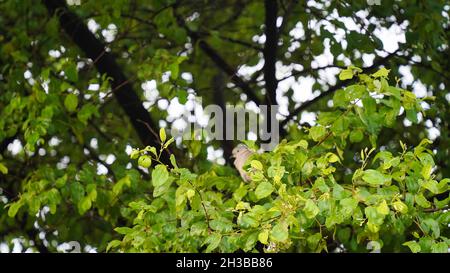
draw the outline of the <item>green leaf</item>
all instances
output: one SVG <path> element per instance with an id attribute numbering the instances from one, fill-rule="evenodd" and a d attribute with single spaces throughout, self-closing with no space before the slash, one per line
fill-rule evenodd
<path id="1" fill-rule="evenodd" d="M 320 141 L 326 134 L 326 128 L 322 126 L 315 126 L 311 128 L 310 127 L 309 133 L 310 137 L 315 141 Z"/>
<path id="2" fill-rule="evenodd" d="M 188 96 L 189 95 L 187 91 L 182 89 L 180 90 L 178 90 L 177 95 L 176 95 L 180 103 L 181 104 L 185 104 L 187 102 Z"/>
<path id="3" fill-rule="evenodd" d="M 122 193 L 124 185 L 125 186 L 130 187 L 131 185 L 131 181 L 130 176 L 127 175 L 125 176 L 115 183 L 112 189 L 112 191 L 116 197 L 118 195 L 121 193 Z"/>
<path id="4" fill-rule="evenodd" d="M 160 164 L 156 166 L 152 173 L 152 183 L 154 187 L 157 187 L 162 185 L 169 181 L 169 174 L 165 165 Z"/>
<path id="5" fill-rule="evenodd" d="M 387 77 L 390 71 L 390 70 L 387 69 L 383 67 L 384 68 L 381 68 L 376 72 L 371 75 L 375 78 L 386 77 Z"/>
<path id="6" fill-rule="evenodd" d="M 274 241 L 279 242 L 283 242 L 287 240 L 289 236 L 287 223 L 282 222 L 277 224 L 272 228 L 270 235 L 271 239 Z"/>
<path id="7" fill-rule="evenodd" d="M 97 107 L 90 103 L 86 103 L 88 104 L 83 105 L 79 111 L 78 110 L 77 116 L 78 120 L 84 124 L 85 125 L 87 125 L 87 121 L 94 115 L 98 115 L 98 112 Z"/>
<path id="8" fill-rule="evenodd" d="M 64 73 L 68 80 L 74 83 L 75 83 L 78 81 L 78 77 L 77 64 L 75 63 L 69 63 L 66 67 L 64 71 Z"/>
<path id="9" fill-rule="evenodd" d="M 439 224 L 435 219 L 429 218 L 422 221 L 422 222 L 426 227 L 432 231 L 434 239 L 435 238 L 439 238 L 440 236 L 440 229 Z"/>
<path id="10" fill-rule="evenodd" d="M 78 207 L 80 214 L 83 214 L 91 208 L 92 204 L 91 198 L 90 198 L 87 196 L 86 196 L 82 198 L 78 205 Z"/>
<path id="11" fill-rule="evenodd" d="M 138 161 L 138 165 L 144 168 L 149 168 L 151 165 L 152 161 L 150 156 L 146 155 L 143 155 L 139 157 Z"/>
<path id="12" fill-rule="evenodd" d="M 170 156 L 170 161 L 172 165 L 175 169 L 178 169 L 178 166 L 176 162 L 175 156 L 172 154 Z"/>
<path id="13" fill-rule="evenodd" d="M 307 218 L 311 219 L 315 217 L 320 211 L 317 205 L 310 199 L 308 199 L 305 204 L 304 211 Z"/>
<path id="14" fill-rule="evenodd" d="M 422 187 L 426 189 L 427 189 L 434 194 L 438 194 L 440 193 L 439 186 L 438 182 L 434 180 L 428 180 L 422 184 Z"/>
<path id="15" fill-rule="evenodd" d="M 267 245 L 268 243 L 269 234 L 269 230 L 264 230 L 258 234 L 258 240 L 263 244 Z"/>
<path id="16" fill-rule="evenodd" d="M 166 133 L 164 128 L 160 128 L 159 134 L 161 142 L 165 142 L 166 138 Z"/>
<path id="17" fill-rule="evenodd" d="M 347 107 L 349 102 L 346 97 L 346 93 L 344 90 L 340 89 L 335 92 L 333 96 L 333 105 L 336 107 L 342 107 L 346 108 Z"/>
<path id="18" fill-rule="evenodd" d="M 339 202 L 342 207 L 342 214 L 347 217 L 353 215 L 354 212 L 358 205 L 358 200 L 357 200 L 352 197 L 348 197 L 348 198 L 341 199 L 340 202 Z"/>
<path id="19" fill-rule="evenodd" d="M 75 182 L 70 184 L 70 189 L 72 200 L 76 203 L 78 203 L 84 195 L 85 193 L 84 187 L 79 182 Z"/>
<path id="20" fill-rule="evenodd" d="M 257 160 L 252 160 L 250 163 L 251 167 L 257 170 L 260 170 L 260 172 L 263 168 L 263 166 L 261 162 Z"/>
<path id="21" fill-rule="evenodd" d="M 172 137 L 164 144 L 163 148 L 166 149 L 169 145 L 175 141 L 174 137 Z"/>
<path id="22" fill-rule="evenodd" d="M 65 184 L 66 186 L 66 184 L 68 177 L 66 173 L 65 175 L 57 179 L 56 178 L 55 186 L 58 188 L 62 188 Z"/>
<path id="23" fill-rule="evenodd" d="M 207 253 L 211 252 L 216 249 L 219 245 L 221 241 L 222 237 L 222 235 L 217 233 L 214 233 L 206 238 L 205 242 L 208 246 L 206 250 Z"/>
<path id="24" fill-rule="evenodd" d="M 120 234 L 125 235 L 129 234 L 130 233 L 134 232 L 134 230 L 128 227 L 118 227 L 114 229 L 114 230 Z"/>
<path id="25" fill-rule="evenodd" d="M 424 197 L 422 193 L 420 193 L 415 195 L 415 202 L 420 206 L 424 208 L 428 208 L 431 207 L 431 203 Z"/>
<path id="26" fill-rule="evenodd" d="M 346 88 L 345 89 L 345 95 L 348 102 L 353 101 L 357 99 L 361 99 L 366 92 L 366 86 L 358 84 L 354 85 L 351 85 Z"/>
<path id="27" fill-rule="evenodd" d="M 416 110 L 414 109 L 408 109 L 404 112 L 406 112 L 406 116 L 408 120 L 415 124 L 418 124 L 419 121 L 418 120 L 417 114 L 418 114 Z"/>
<path id="28" fill-rule="evenodd" d="M 137 149 L 133 149 L 131 153 L 130 152 L 130 157 L 131 159 L 135 159 L 139 157 L 140 153 L 141 152 Z"/>
<path id="29" fill-rule="evenodd" d="M 222 232 L 230 232 L 233 230 L 233 226 L 232 222 L 227 219 L 223 218 L 219 219 L 215 219 L 210 221 L 210 227 L 214 230 Z"/>
<path id="30" fill-rule="evenodd" d="M 408 212 L 408 208 L 406 204 L 401 201 L 395 201 L 397 202 L 393 202 L 393 206 L 395 210 L 401 212 L 399 213 L 406 214 Z"/>
<path id="31" fill-rule="evenodd" d="M 376 170 L 369 169 L 369 170 L 364 171 L 364 173 L 362 177 L 362 179 L 370 185 L 376 186 L 383 185 L 384 185 L 390 182 L 391 181 L 391 177 L 384 174 Z"/>
<path id="32" fill-rule="evenodd" d="M 74 94 L 71 93 L 67 95 L 64 101 L 64 105 L 69 112 L 73 112 L 77 109 L 78 103 L 78 97 Z"/>
<path id="33" fill-rule="evenodd" d="M 351 196 L 351 192 L 347 191 L 340 185 L 336 183 L 336 184 L 333 185 L 333 191 L 332 195 L 334 199 L 340 200 L 345 198 Z"/>
<path id="34" fill-rule="evenodd" d="M 154 187 L 153 195 L 154 197 L 158 197 L 166 193 L 169 189 L 174 179 L 170 177 L 166 167 L 165 165 L 159 164 L 161 165 L 157 165 L 152 173 L 152 183 Z"/>
<path id="35" fill-rule="evenodd" d="M 308 246 L 310 249 L 315 250 L 317 249 L 318 245 L 322 238 L 322 234 L 320 233 L 315 233 L 315 234 L 308 236 L 307 240 Z"/>
<path id="36" fill-rule="evenodd" d="M 110 242 L 109 242 L 106 249 L 106 251 L 107 253 L 110 249 L 118 247 L 121 243 L 121 241 L 119 240 L 114 240 Z"/>
<path id="37" fill-rule="evenodd" d="M 350 142 L 355 143 L 361 142 L 363 140 L 364 136 L 362 131 L 358 130 L 354 130 L 352 131 L 351 132 L 349 137 L 350 141 Z"/>
<path id="38" fill-rule="evenodd" d="M 385 215 L 389 214 L 389 208 L 386 201 L 384 199 L 377 207 L 377 212 L 383 215 Z"/>
<path id="39" fill-rule="evenodd" d="M 353 77 L 353 72 L 351 68 L 347 68 L 347 69 L 341 71 L 339 75 L 339 79 L 341 80 L 345 80 L 352 79 Z"/>
<path id="40" fill-rule="evenodd" d="M 449 246 L 448 243 L 444 242 L 440 242 L 438 243 L 434 243 L 431 247 L 431 252 L 434 253 L 448 253 Z"/>
<path id="41" fill-rule="evenodd" d="M 0 163 L 0 172 L 6 175 L 7 173 L 8 175 L 8 170 L 6 166 L 4 164 Z"/>
<path id="42" fill-rule="evenodd" d="M 318 177 L 320 178 L 317 178 L 314 184 L 314 188 L 316 188 L 320 190 L 323 193 L 329 192 L 330 190 L 329 186 L 328 186 L 325 181 L 322 177 Z"/>
<path id="43" fill-rule="evenodd" d="M 339 229 L 337 232 L 337 237 L 340 242 L 346 242 L 350 239 L 351 235 L 351 228 L 346 227 L 346 228 Z"/>
<path id="44" fill-rule="evenodd" d="M 17 202 L 12 203 L 8 210 L 8 216 L 12 218 L 15 217 L 15 216 L 22 205 L 22 202 L 19 201 Z"/>
<path id="45" fill-rule="evenodd" d="M 340 160 L 338 156 L 336 154 L 332 153 L 327 153 L 328 162 L 331 163 L 339 162 Z"/>
<path id="46" fill-rule="evenodd" d="M 258 199 L 261 199 L 266 197 L 270 195 L 274 190 L 274 188 L 272 184 L 268 182 L 261 182 L 257 187 L 255 191 L 255 194 Z"/>
<path id="47" fill-rule="evenodd" d="M 170 75 L 172 79 L 176 80 L 178 78 L 179 72 L 179 67 L 178 63 L 174 63 L 169 66 L 171 74 Z"/>

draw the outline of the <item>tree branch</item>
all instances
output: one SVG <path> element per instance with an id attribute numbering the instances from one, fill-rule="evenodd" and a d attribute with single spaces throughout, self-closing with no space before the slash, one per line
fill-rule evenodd
<path id="1" fill-rule="evenodd" d="M 278 83 L 276 76 L 276 69 L 275 67 L 277 54 L 278 34 L 278 30 L 276 25 L 277 17 L 277 1 L 273 0 L 264 0 L 265 14 L 265 31 L 266 41 L 264 47 L 263 53 L 264 57 L 264 65 L 263 70 L 265 82 L 266 94 L 266 104 L 271 105 L 276 105 L 276 91 Z"/>
<path id="2" fill-rule="evenodd" d="M 185 23 L 184 19 L 178 14 L 174 12 L 176 18 L 179 25 L 184 28 L 194 44 L 197 43 L 201 50 L 213 61 L 216 66 L 227 74 L 230 78 L 230 80 L 246 94 L 250 100 L 254 101 L 259 107 L 260 104 L 260 99 L 256 95 L 252 88 L 242 78 L 238 76 L 236 71 L 205 41 L 201 39 L 200 35 L 196 32 L 192 31 Z"/>
<path id="3" fill-rule="evenodd" d="M 95 64 L 96 68 L 101 74 L 105 74 L 112 79 L 111 84 L 113 89 L 115 89 L 114 94 L 119 104 L 129 118 L 143 145 L 158 146 L 157 140 L 150 134 L 145 126 L 137 120 L 143 120 L 155 129 L 156 127 L 148 112 L 143 106 L 141 101 L 130 83 L 117 63 L 113 55 L 105 51 L 105 47 L 103 43 L 97 39 L 94 35 L 87 27 L 78 15 L 70 11 L 65 2 L 56 0 L 42 0 L 50 15 L 57 15 L 61 26 L 74 43 L 92 60 L 98 60 Z M 168 162 L 168 156 L 165 154 L 164 162 Z"/>

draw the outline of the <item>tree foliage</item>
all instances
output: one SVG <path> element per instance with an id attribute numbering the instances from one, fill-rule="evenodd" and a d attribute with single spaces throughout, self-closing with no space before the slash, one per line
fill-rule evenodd
<path id="1" fill-rule="evenodd" d="M 66 1 L 51 0 L 33 1 L 6 0 L 0 3 L 0 242 L 11 247 L 17 239 L 23 247 L 42 252 L 59 251 L 63 242 L 78 241 L 85 250 L 139 252 L 319 252 L 327 251 L 447 252 L 449 245 L 449 145 L 449 5 L 444 1 L 383 0 L 381 5 L 370 5 L 365 1 L 288 1 L 282 0 L 178 1 L 174 0 Z M 254 154 L 244 166 L 252 181 L 245 183 L 230 163 L 231 150 L 238 141 L 176 141 L 165 129 L 176 121 L 164 103 L 190 105 L 195 97 L 201 97 L 203 105 L 280 105 L 282 142 L 273 151 Z M 387 30 L 399 28 L 406 40 L 391 51 L 381 39 Z M 296 97 L 305 90 L 294 86 L 311 80 L 313 95 L 305 100 Z M 223 150 L 224 165 L 208 157 L 210 150 Z M 304 123 L 302 118 L 309 113 L 315 113 L 315 122 Z M 261 143 L 257 141 L 245 141 L 256 152 Z M 325 65 L 319 60 L 328 56 L 332 59 Z"/>

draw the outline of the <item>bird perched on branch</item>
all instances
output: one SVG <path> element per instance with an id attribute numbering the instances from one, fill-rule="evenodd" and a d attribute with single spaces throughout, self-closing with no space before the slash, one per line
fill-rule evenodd
<path id="1" fill-rule="evenodd" d="M 250 156 L 254 154 L 254 152 L 249 149 L 246 145 L 242 144 L 238 144 L 232 151 L 232 157 L 236 159 L 234 161 L 233 163 L 235 167 L 238 171 L 240 175 L 245 182 L 249 182 L 251 180 L 249 176 L 243 169 L 243 167 Z"/>

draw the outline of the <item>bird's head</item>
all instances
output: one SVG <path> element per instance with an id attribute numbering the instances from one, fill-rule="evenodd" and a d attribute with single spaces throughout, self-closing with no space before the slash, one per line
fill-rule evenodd
<path id="1" fill-rule="evenodd" d="M 244 144 L 238 144 L 232 151 L 232 156 L 230 157 L 235 158 L 237 158 L 235 157 L 243 151 L 248 150 L 250 149 Z"/>

